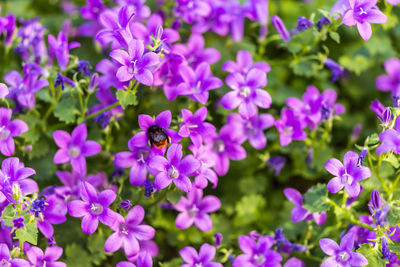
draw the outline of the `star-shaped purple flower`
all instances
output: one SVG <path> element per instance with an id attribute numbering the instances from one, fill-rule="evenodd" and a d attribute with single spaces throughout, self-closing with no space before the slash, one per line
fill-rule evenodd
<path id="1" fill-rule="evenodd" d="M 127 258 L 135 257 L 140 251 L 139 241 L 143 241 L 152 239 L 156 231 L 150 226 L 143 224 L 142 223 L 145 214 L 144 210 L 141 206 L 137 205 L 132 208 L 127 214 L 125 219 L 119 214 L 114 224 L 109 227 L 115 232 L 109 236 L 105 243 L 104 248 L 107 253 L 112 253 L 122 248 L 123 248 Z"/>
<path id="2" fill-rule="evenodd" d="M 56 40 L 56 38 L 52 35 L 48 35 L 49 49 L 49 55 L 50 61 L 51 63 L 54 58 L 57 58 L 57 61 L 59 66 L 61 70 L 65 70 L 66 69 L 69 62 L 69 50 L 80 46 L 81 45 L 77 42 L 71 42 L 69 45 L 68 42 L 67 37 L 65 33 L 61 31 L 58 35 Z"/>
<path id="3" fill-rule="evenodd" d="M 64 267 L 68 266 L 64 263 L 57 260 L 61 257 L 63 253 L 63 249 L 62 248 L 57 246 L 53 246 L 47 247 L 44 253 L 43 252 L 40 248 L 32 246 L 27 250 L 26 254 L 28 259 L 33 266 L 42 267 L 51 266 Z"/>
<path id="4" fill-rule="evenodd" d="M 177 228 L 182 229 L 187 229 L 194 223 L 197 228 L 204 232 L 208 232 L 212 227 L 212 221 L 208 213 L 214 212 L 220 208 L 221 204 L 220 200 L 214 196 L 205 196 L 203 199 L 203 191 L 200 189 L 194 188 L 188 193 L 186 198 L 182 196 L 180 201 L 175 205 L 175 209 L 180 212 L 176 219 L 175 223 Z"/>
<path id="5" fill-rule="evenodd" d="M 277 129 L 280 133 L 280 142 L 281 146 L 285 146 L 292 142 L 292 140 L 304 140 L 307 138 L 306 134 L 303 130 L 304 126 L 302 124 L 300 118 L 296 117 L 294 111 L 289 109 L 283 108 L 281 112 L 281 118 L 275 121 L 275 125 Z"/>
<path id="6" fill-rule="evenodd" d="M 151 168 L 158 172 L 155 177 L 155 187 L 159 190 L 165 188 L 173 182 L 177 187 L 186 192 L 188 192 L 191 190 L 192 186 L 191 182 L 188 176 L 193 175 L 196 170 L 200 167 L 200 162 L 191 155 L 185 156 L 182 160 L 183 154 L 182 149 L 182 145 L 178 144 L 172 144 L 167 152 L 167 158 L 160 156 L 156 156 L 151 159 L 149 163 L 150 168 Z"/>
<path id="7" fill-rule="evenodd" d="M 357 25 L 358 30 L 361 36 L 365 41 L 369 40 L 372 34 L 372 29 L 370 23 L 384 23 L 387 21 L 387 17 L 380 11 L 376 5 L 378 0 L 349 0 L 350 8 L 345 12 L 342 21 L 344 25 L 351 26 Z"/>
<path id="8" fill-rule="evenodd" d="M 245 75 L 252 69 L 255 68 L 265 72 L 269 72 L 271 68 L 268 63 L 264 62 L 257 62 L 253 63 L 253 59 L 251 53 L 246 50 L 239 50 L 237 53 L 236 58 L 236 62 L 232 61 L 227 61 L 222 65 L 222 69 L 230 73 L 234 73 L 236 72 Z"/>
<path id="9" fill-rule="evenodd" d="M 353 198 L 357 197 L 360 193 L 361 187 L 359 181 L 363 180 L 371 176 L 370 168 L 363 166 L 358 166 L 358 154 L 352 151 L 348 151 L 344 156 L 343 160 L 343 164 L 335 158 L 329 159 L 325 165 L 326 170 L 330 173 L 336 177 L 330 180 L 327 186 L 330 193 L 336 193 L 340 191 L 344 187 L 349 196 Z"/>
<path id="10" fill-rule="evenodd" d="M 352 252 L 354 245 L 354 237 L 353 233 L 347 233 L 342 239 L 339 246 L 336 242 L 328 238 L 324 238 L 319 241 L 320 246 L 322 251 L 330 257 L 325 260 L 320 267 L 343 266 L 364 266 L 368 264 L 368 260 L 361 254 L 356 252 Z"/>
<path id="11" fill-rule="evenodd" d="M 272 102 L 271 97 L 268 92 L 260 88 L 267 86 L 266 73 L 257 68 L 253 68 L 244 76 L 236 72 L 227 76 L 226 81 L 227 85 L 234 91 L 229 92 L 222 97 L 221 101 L 221 105 L 228 110 L 239 107 L 239 114 L 245 118 L 250 118 L 258 114 L 257 106 L 263 108 L 269 108 Z"/>
<path id="12" fill-rule="evenodd" d="M 73 130 L 72 135 L 64 131 L 60 130 L 54 132 L 53 137 L 55 142 L 60 148 L 56 153 L 52 161 L 56 164 L 61 164 L 70 161 L 73 169 L 80 173 L 86 173 L 86 162 L 85 157 L 91 156 L 97 154 L 101 151 L 101 146 L 97 142 L 93 141 L 86 141 L 87 135 L 87 129 L 85 124 L 80 124 Z"/>
<path id="13" fill-rule="evenodd" d="M 194 172 L 195 178 L 195 186 L 202 189 L 206 188 L 209 182 L 213 184 L 213 188 L 216 188 L 218 181 L 218 177 L 212 168 L 215 164 L 215 159 L 214 154 L 209 153 L 205 146 L 201 145 L 202 146 L 197 146 L 193 144 L 189 148 L 192 152 L 194 157 L 200 162 L 200 167 Z"/>
<path id="14" fill-rule="evenodd" d="M 188 246 L 179 251 L 179 253 L 186 264 L 181 265 L 181 267 L 196 267 L 200 266 L 219 267 L 223 267 L 222 263 L 217 263 L 212 260 L 214 259 L 216 252 L 216 248 L 206 243 L 200 247 L 199 253 L 192 247 Z"/>
<path id="15" fill-rule="evenodd" d="M 387 60 L 386 60 L 384 64 L 384 67 L 387 74 L 381 75 L 377 78 L 376 82 L 376 86 L 379 90 L 384 91 L 391 91 L 393 96 L 394 95 L 400 95 L 400 59 L 395 58 L 391 58 Z"/>
<path id="16" fill-rule="evenodd" d="M 5 156 L 11 156 L 15 151 L 15 144 L 13 138 L 23 133 L 28 131 L 28 125 L 24 121 L 20 120 L 11 120 L 12 114 L 12 109 L 0 108 L 0 152 Z"/>

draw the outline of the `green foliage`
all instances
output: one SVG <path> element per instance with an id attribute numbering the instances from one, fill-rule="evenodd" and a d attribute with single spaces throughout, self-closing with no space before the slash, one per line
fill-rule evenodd
<path id="1" fill-rule="evenodd" d="M 77 102 L 76 97 L 70 94 L 64 94 L 62 97 L 60 102 L 56 104 L 55 108 L 54 109 L 54 116 L 55 116 L 61 121 L 67 123 L 71 123 L 75 121 L 76 116 L 77 112 L 76 108 Z"/>
<path id="2" fill-rule="evenodd" d="M 381 257 L 382 256 L 380 252 L 375 248 L 370 245 L 371 244 L 366 243 L 361 245 L 357 252 L 360 253 L 366 257 L 368 261 L 368 266 L 380 267 L 384 267 L 386 266 L 385 261 L 382 260 Z"/>
<path id="3" fill-rule="evenodd" d="M 117 94 L 116 92 L 117 98 L 118 100 L 123 109 L 125 109 L 130 105 L 135 105 L 137 104 L 136 95 L 133 91 L 129 92 L 122 90 L 117 90 Z"/>
<path id="4" fill-rule="evenodd" d="M 66 262 L 67 266 L 72 267 L 78 267 L 85 266 L 89 267 L 93 265 L 91 265 L 91 260 L 90 256 L 85 249 L 81 247 L 75 243 L 71 243 L 73 244 L 68 244 L 65 250 L 66 260 Z"/>
<path id="5" fill-rule="evenodd" d="M 14 209 L 10 203 L 4 210 L 2 213 L 1 217 L 3 221 L 7 226 L 11 227 L 13 226 L 13 222 L 12 221 L 15 217 L 16 214 Z"/>
<path id="6" fill-rule="evenodd" d="M 308 191 L 305 195 L 303 202 L 303 207 L 308 210 L 312 213 L 317 212 L 326 212 L 329 208 L 330 207 L 326 200 L 327 198 L 328 191 L 325 184 L 318 184 L 313 186 L 311 190 Z"/>
<path id="7" fill-rule="evenodd" d="M 266 206 L 266 202 L 265 198 L 261 195 L 256 194 L 247 195 L 242 197 L 236 204 L 235 211 L 236 211 L 235 224 L 248 224 L 256 221 L 260 219 L 261 215 L 265 210 Z"/>
<path id="8" fill-rule="evenodd" d="M 34 245 L 37 245 L 38 234 L 38 230 L 36 226 L 36 221 L 28 222 L 25 219 L 25 225 L 23 228 L 17 229 L 15 230 L 16 238 L 21 242 L 28 242 Z"/>
<path id="9" fill-rule="evenodd" d="M 106 240 L 106 239 L 102 232 L 94 234 L 93 234 L 88 237 L 88 242 L 87 247 L 90 253 L 90 258 L 93 263 L 98 266 L 100 266 L 103 260 L 107 257 L 105 252 L 104 249 L 104 244 Z"/>

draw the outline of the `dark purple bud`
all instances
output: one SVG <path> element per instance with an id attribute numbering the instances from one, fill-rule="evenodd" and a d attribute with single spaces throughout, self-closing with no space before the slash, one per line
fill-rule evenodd
<path id="1" fill-rule="evenodd" d="M 150 180 L 146 180 L 144 184 L 145 194 L 146 197 L 150 197 L 155 191 L 155 189 L 152 182 Z"/>
<path id="2" fill-rule="evenodd" d="M 169 210 L 175 210 L 175 207 L 173 203 L 169 202 L 162 202 L 164 203 L 159 203 L 158 206 L 164 209 Z"/>
<path id="3" fill-rule="evenodd" d="M 290 40 L 290 34 L 287 30 L 283 22 L 279 16 L 275 15 L 271 17 L 271 22 L 275 28 L 281 36 L 284 42 L 289 42 Z"/>
<path id="4" fill-rule="evenodd" d="M 182 25 L 182 23 L 180 19 L 176 19 L 172 24 L 172 29 L 177 30 L 179 30 Z"/>
<path id="5" fill-rule="evenodd" d="M 299 32 L 304 31 L 312 27 L 313 25 L 313 24 L 310 20 L 305 17 L 300 16 L 298 19 L 297 27 L 296 28 Z"/>
<path id="6" fill-rule="evenodd" d="M 229 254 L 228 257 L 229 260 L 232 264 L 235 260 L 235 257 L 231 254 Z"/>
<path id="7" fill-rule="evenodd" d="M 81 60 L 83 61 L 78 61 L 77 64 L 77 68 L 78 72 L 83 72 L 84 76 L 89 76 L 90 74 L 89 68 L 91 68 L 91 66 L 89 62 L 87 61 Z"/>
<path id="8" fill-rule="evenodd" d="M 34 213 L 36 218 L 37 217 L 38 217 L 40 213 L 42 213 L 46 208 L 46 204 L 45 199 L 41 198 L 43 199 L 35 199 L 32 203 L 30 211 Z"/>
<path id="9" fill-rule="evenodd" d="M 111 175 L 111 178 L 117 177 L 121 177 L 124 173 L 124 169 L 116 165 L 114 165 L 114 170 Z"/>
<path id="10" fill-rule="evenodd" d="M 112 117 L 112 113 L 109 111 L 105 111 L 94 118 L 94 120 L 98 123 L 99 123 L 102 128 L 106 128 L 109 125 L 111 117 Z"/>
<path id="11" fill-rule="evenodd" d="M 344 75 L 345 69 L 336 62 L 333 60 L 329 58 L 326 58 L 324 63 L 326 67 L 330 69 L 332 71 L 331 82 L 336 82 L 340 77 Z"/>
<path id="12" fill-rule="evenodd" d="M 292 247 L 290 248 L 294 251 L 296 251 L 303 252 L 307 250 L 307 247 L 303 245 L 299 244 L 292 244 Z"/>
<path id="13" fill-rule="evenodd" d="M 56 242 L 54 238 L 55 237 L 51 237 L 47 240 L 47 244 L 50 246 L 52 246 L 56 244 Z"/>
<path id="14" fill-rule="evenodd" d="M 92 92 L 96 89 L 99 83 L 99 77 L 98 73 L 94 73 L 91 78 L 90 81 L 88 88 L 89 91 Z"/>
<path id="15" fill-rule="evenodd" d="M 375 100 L 371 102 L 370 109 L 375 112 L 376 115 L 382 122 L 383 118 L 383 113 L 385 109 L 385 107 L 379 100 Z"/>
<path id="16" fill-rule="evenodd" d="M 214 236 L 214 243 L 216 247 L 219 247 L 221 245 L 223 236 L 222 235 L 221 233 L 216 233 Z"/>
<path id="17" fill-rule="evenodd" d="M 388 246 L 387 239 L 388 238 L 384 237 L 382 239 L 382 255 L 381 259 L 385 259 L 389 261 L 389 263 L 395 262 L 397 259 L 396 255 L 390 251 L 389 247 Z"/>
<path id="18" fill-rule="evenodd" d="M 357 164 L 357 167 L 359 167 L 363 165 L 363 162 L 368 151 L 368 149 L 367 148 L 363 148 L 361 152 L 360 153 Z"/>
<path id="19" fill-rule="evenodd" d="M 388 125 L 392 120 L 392 116 L 391 109 L 388 107 L 386 107 L 383 113 L 382 118 L 382 123 L 386 125 Z"/>
<path id="20" fill-rule="evenodd" d="M 360 124 L 356 124 L 353 129 L 351 136 L 351 138 L 353 141 L 357 140 L 362 130 L 362 125 Z"/>
<path id="21" fill-rule="evenodd" d="M 256 231 L 254 230 L 249 233 L 249 237 L 256 241 L 262 236 Z"/>
<path id="22" fill-rule="evenodd" d="M 320 31 L 322 30 L 322 26 L 325 25 L 329 25 L 331 23 L 330 19 L 324 16 L 325 17 L 322 17 L 317 23 L 317 27 L 319 32 Z"/>
<path id="23" fill-rule="evenodd" d="M 132 205 L 130 201 L 131 200 L 125 200 L 121 202 L 119 206 L 120 206 L 120 208 L 127 210 L 129 210 Z"/>
<path id="24" fill-rule="evenodd" d="M 394 95 L 392 96 L 393 102 L 393 107 L 398 108 L 400 107 L 400 97 L 396 95 Z"/>
<path id="25" fill-rule="evenodd" d="M 307 147 L 308 154 L 305 160 L 308 165 L 310 165 L 311 169 L 312 168 L 313 156 L 313 149 L 314 148 L 310 147 L 308 149 Z"/>
<path id="26" fill-rule="evenodd" d="M 60 84 L 63 92 L 65 88 L 65 84 L 68 84 L 72 86 L 73 87 L 77 86 L 76 85 L 74 81 L 64 76 L 60 73 L 57 73 L 57 77 L 55 81 L 54 87 L 58 87 Z"/>
<path id="27" fill-rule="evenodd" d="M 277 156 L 273 156 L 275 157 L 271 157 L 268 161 L 270 169 L 274 170 L 275 177 L 276 175 L 277 177 L 280 173 L 286 162 L 286 158 L 285 157 Z"/>
<path id="28" fill-rule="evenodd" d="M 379 191 L 375 189 L 371 192 L 371 202 L 372 206 L 375 210 L 379 210 L 383 205 L 384 204 L 379 194 Z"/>
<path id="29" fill-rule="evenodd" d="M 17 229 L 23 228 L 25 226 L 24 222 L 24 218 L 22 217 L 18 217 L 14 219 L 13 220 L 13 226 Z"/>

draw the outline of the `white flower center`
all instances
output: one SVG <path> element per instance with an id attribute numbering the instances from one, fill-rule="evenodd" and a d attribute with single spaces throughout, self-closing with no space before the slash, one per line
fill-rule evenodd
<path id="1" fill-rule="evenodd" d="M 283 133 L 287 136 L 292 136 L 293 134 L 293 127 L 291 126 L 287 126 L 283 129 Z"/>
<path id="2" fill-rule="evenodd" d="M 125 235 L 128 235 L 129 232 L 127 227 L 125 223 L 121 223 L 119 226 L 119 232 Z"/>
<path id="3" fill-rule="evenodd" d="M 218 140 L 216 141 L 215 141 L 213 146 L 215 151 L 216 151 L 220 153 L 224 152 L 225 150 L 225 144 L 222 142 L 224 141 Z"/>
<path id="4" fill-rule="evenodd" d="M 0 126 L 0 138 L 1 140 L 5 140 L 8 139 L 9 135 L 10 135 L 10 131 L 9 130 L 4 127 L 6 126 L 2 126 L 1 128 Z"/>
<path id="5" fill-rule="evenodd" d="M 73 158 L 74 158 L 78 157 L 81 153 L 81 149 L 79 147 L 75 146 L 71 146 L 68 151 L 68 154 Z"/>
<path id="6" fill-rule="evenodd" d="M 241 87 L 240 92 L 239 94 L 243 97 L 246 98 L 251 94 L 251 90 L 250 87 L 246 86 L 242 86 L 244 87 Z"/>
<path id="7" fill-rule="evenodd" d="M 363 9 L 361 6 L 360 9 L 359 15 L 367 14 L 368 13 L 364 10 Z"/>
<path id="8" fill-rule="evenodd" d="M 342 183 L 346 184 L 351 185 L 353 181 L 353 177 L 347 173 L 346 169 L 345 172 L 342 176 Z"/>
<path id="9" fill-rule="evenodd" d="M 103 211 L 103 206 L 97 203 L 92 203 L 90 209 L 91 213 L 94 215 L 100 215 Z"/>
<path id="10" fill-rule="evenodd" d="M 188 211 L 188 215 L 191 217 L 196 217 L 199 210 L 196 205 L 192 206 Z"/>
<path id="11" fill-rule="evenodd" d="M 345 252 L 347 251 L 343 251 L 339 253 L 338 256 L 338 260 L 344 262 L 346 262 L 350 257 L 349 253 Z"/>
<path id="12" fill-rule="evenodd" d="M 172 164 L 168 171 L 168 176 L 173 179 L 175 179 L 179 177 L 179 172 Z"/>
<path id="13" fill-rule="evenodd" d="M 262 265 L 265 261 L 266 259 L 264 255 L 260 254 L 255 254 L 257 255 L 254 255 L 253 259 L 256 265 Z"/>

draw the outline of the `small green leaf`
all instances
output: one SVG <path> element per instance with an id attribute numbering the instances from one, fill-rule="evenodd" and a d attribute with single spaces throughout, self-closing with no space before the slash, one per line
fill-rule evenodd
<path id="1" fill-rule="evenodd" d="M 322 184 L 318 184 L 313 186 L 311 190 L 308 191 L 305 195 L 303 202 L 303 208 L 304 208 L 310 211 L 310 213 L 327 211 L 330 207 L 326 200 L 327 198 L 328 191 L 326 185 Z"/>
<path id="2" fill-rule="evenodd" d="M 76 98 L 71 95 L 66 95 L 64 96 L 63 96 L 60 102 L 56 104 L 56 106 L 54 109 L 54 116 L 58 118 L 61 122 L 71 123 L 75 121 L 76 113 L 75 104 L 76 106 L 77 102 Z"/>
<path id="3" fill-rule="evenodd" d="M 396 254 L 400 254 L 400 242 L 395 242 L 392 244 L 388 244 L 388 247 L 391 252 Z"/>
<path id="4" fill-rule="evenodd" d="M 181 190 L 171 190 L 173 191 L 169 191 L 166 196 L 167 200 L 171 202 L 172 204 L 176 205 L 180 200 L 183 195 Z"/>
<path id="5" fill-rule="evenodd" d="M 368 266 L 379 267 L 385 267 L 386 265 L 385 260 L 382 260 L 381 257 L 382 256 L 380 252 L 372 247 L 369 243 L 367 243 L 361 245 L 357 252 L 360 253 L 367 258 L 368 262 Z"/>
<path id="6" fill-rule="evenodd" d="M 38 231 L 37 227 L 36 226 L 36 221 L 32 221 L 34 222 L 25 223 L 25 227 L 18 229 L 15 231 L 17 239 L 22 242 L 28 242 L 34 245 L 37 245 Z"/>
<path id="7" fill-rule="evenodd" d="M 85 266 L 89 267 L 92 266 L 90 257 L 86 250 L 82 247 L 79 246 L 75 243 L 67 245 L 65 252 L 66 258 L 67 258 L 66 263 L 68 267 L 78 267 Z"/>
<path id="8" fill-rule="evenodd" d="M 16 217 L 15 215 L 16 213 L 13 207 L 12 208 L 12 204 L 9 204 L 4 210 L 1 216 L 1 217 L 6 225 L 12 227 L 13 225 L 13 224 L 12 220 Z"/>
<path id="9" fill-rule="evenodd" d="M 383 160 L 386 161 L 392 165 L 395 169 L 399 168 L 400 164 L 398 160 L 393 153 L 390 153 L 386 159 Z"/>
<path id="10" fill-rule="evenodd" d="M 93 263 L 99 266 L 104 259 L 106 258 L 106 254 L 104 250 L 105 237 L 102 233 L 98 233 L 96 234 L 90 235 L 88 238 L 88 242 L 87 247 L 90 252 L 90 258 Z"/>
<path id="11" fill-rule="evenodd" d="M 372 146 L 378 143 L 379 141 L 379 137 L 377 133 L 375 133 L 367 137 L 366 142 L 367 140 L 366 145 L 371 146 Z"/>
<path id="12" fill-rule="evenodd" d="M 126 109 L 127 106 L 132 105 L 136 105 L 137 101 L 136 100 L 136 95 L 132 92 L 127 92 L 123 90 L 118 90 L 116 95 L 119 102 L 123 109 Z"/>
<path id="13" fill-rule="evenodd" d="M 336 32 L 329 32 L 329 34 L 330 38 L 334 40 L 336 43 L 340 44 L 340 35 Z"/>

